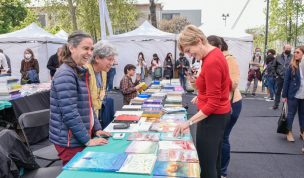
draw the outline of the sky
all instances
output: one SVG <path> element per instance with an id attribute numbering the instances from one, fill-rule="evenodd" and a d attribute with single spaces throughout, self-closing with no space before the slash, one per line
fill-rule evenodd
<path id="1" fill-rule="evenodd" d="M 231 28 L 247 1 L 248 0 L 155 0 L 155 1 L 163 4 L 164 10 L 181 10 L 200 9 L 202 14 L 202 23 L 208 25 L 220 27 L 226 28 Z M 235 30 L 239 31 L 243 31 L 249 28 L 257 27 L 265 24 L 265 14 L 264 12 L 266 8 L 266 0 L 250 0 L 248 5 L 235 28 Z M 226 27 L 225 27 L 225 23 L 222 17 L 223 12 L 224 14 L 230 13 L 227 19 L 226 23 Z M 149 3 L 149 0 L 136 0 L 141 3 L 145 2 Z"/>

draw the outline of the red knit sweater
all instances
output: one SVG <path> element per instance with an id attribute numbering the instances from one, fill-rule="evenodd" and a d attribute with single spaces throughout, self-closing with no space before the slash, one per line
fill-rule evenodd
<path id="1" fill-rule="evenodd" d="M 229 94 L 231 90 L 231 80 L 229 74 L 229 70 L 227 62 L 222 52 L 217 48 L 216 48 L 211 51 L 202 59 L 203 61 L 202 69 L 200 74 L 196 81 L 196 85 L 198 90 L 197 105 L 198 109 L 202 111 L 205 115 L 216 114 L 224 114 L 230 112 L 230 105 Z"/>

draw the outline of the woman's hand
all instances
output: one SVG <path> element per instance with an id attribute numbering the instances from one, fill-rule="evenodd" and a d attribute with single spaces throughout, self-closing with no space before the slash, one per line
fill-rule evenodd
<path id="1" fill-rule="evenodd" d="M 287 98 L 282 98 L 282 102 L 284 103 L 287 102 Z"/>
<path id="2" fill-rule="evenodd" d="M 181 135 L 185 133 L 186 132 L 188 132 L 189 128 L 189 122 L 187 121 L 182 123 L 181 123 L 177 125 L 174 131 L 174 136 L 176 137 Z"/>
<path id="3" fill-rule="evenodd" d="M 197 96 L 195 96 L 191 101 L 192 104 L 197 104 Z"/>
<path id="4" fill-rule="evenodd" d="M 111 133 L 100 130 L 96 131 L 95 135 L 99 137 L 100 136 L 104 135 L 109 137 L 112 136 Z"/>
<path id="5" fill-rule="evenodd" d="M 88 146 L 94 146 L 107 144 L 108 142 L 106 139 L 102 138 L 96 138 L 94 139 L 90 139 Z"/>

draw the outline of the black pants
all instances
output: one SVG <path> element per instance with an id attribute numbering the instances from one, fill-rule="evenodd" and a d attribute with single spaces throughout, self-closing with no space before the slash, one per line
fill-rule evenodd
<path id="1" fill-rule="evenodd" d="M 276 79 L 276 86 L 275 99 L 274 106 L 279 106 L 281 98 L 282 89 L 283 87 L 284 79 L 280 77 Z"/>
<path id="2" fill-rule="evenodd" d="M 198 123 L 197 127 L 196 144 L 199 159 L 200 163 L 201 173 L 201 178 L 221 178 L 221 154 L 224 131 L 227 124 L 230 118 L 230 113 L 226 114 L 212 114 L 202 121 Z"/>

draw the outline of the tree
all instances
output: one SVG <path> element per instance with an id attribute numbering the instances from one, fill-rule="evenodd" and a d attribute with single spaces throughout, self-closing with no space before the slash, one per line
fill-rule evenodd
<path id="1" fill-rule="evenodd" d="M 187 18 L 179 16 L 175 16 L 170 20 L 161 20 L 159 26 L 160 29 L 167 32 L 174 33 L 178 34 L 179 33 L 184 29 L 184 27 L 190 24 L 191 24 L 187 19 Z"/>
<path id="2" fill-rule="evenodd" d="M 156 12 L 156 5 L 154 1 L 155 0 L 149 0 L 150 2 L 150 17 L 152 25 L 157 28 Z"/>
<path id="3" fill-rule="evenodd" d="M 22 21 L 26 18 L 28 12 L 25 6 L 28 2 L 29 1 L 13 0 L 0 0 L 0 33 L 6 33 L 11 31 L 14 27 L 19 26 Z"/>

